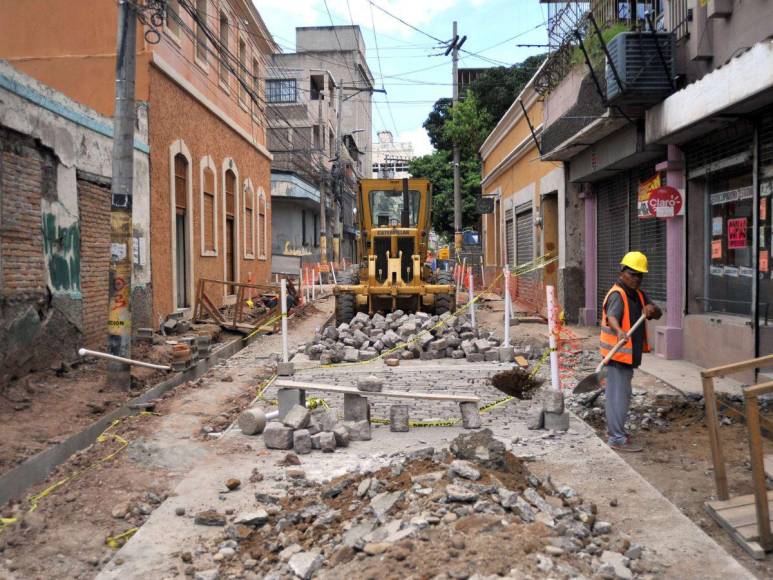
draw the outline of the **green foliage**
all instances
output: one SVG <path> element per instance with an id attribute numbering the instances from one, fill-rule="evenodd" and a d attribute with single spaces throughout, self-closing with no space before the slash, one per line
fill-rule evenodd
<path id="1" fill-rule="evenodd" d="M 599 69 L 605 63 L 605 55 L 594 28 L 589 27 L 583 35 L 583 43 L 588 54 L 594 69 Z M 621 32 L 625 32 L 629 30 L 629 26 L 623 23 L 614 23 L 601 30 L 601 34 L 605 44 L 606 44 Z M 579 46 L 573 50 L 571 60 L 572 66 L 586 65 L 584 54 Z"/>
<path id="2" fill-rule="evenodd" d="M 446 121 L 449 116 L 452 103 L 452 99 L 448 98 L 441 98 L 435 102 L 431 111 L 422 126 L 426 130 L 433 147 L 437 150 L 451 150 L 453 145 L 445 139 L 443 132 L 443 127 Z"/>
<path id="3" fill-rule="evenodd" d="M 480 107 L 474 94 L 468 91 L 466 97 L 451 107 L 448 117 L 445 122 L 442 132 L 444 139 L 451 143 L 459 143 L 461 158 L 468 158 L 477 156 L 478 149 L 490 131 L 490 127 L 492 123 L 491 116 L 486 110 Z"/>

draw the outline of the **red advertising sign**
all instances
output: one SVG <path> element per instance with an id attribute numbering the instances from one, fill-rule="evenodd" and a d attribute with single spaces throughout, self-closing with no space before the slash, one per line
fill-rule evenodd
<path id="1" fill-rule="evenodd" d="M 759 272 L 768 272 L 769 268 L 768 253 L 766 250 L 761 250 L 759 256 Z"/>
<path id="2" fill-rule="evenodd" d="M 711 243 L 711 259 L 722 259 L 722 240 L 713 240 Z"/>
<path id="3" fill-rule="evenodd" d="M 727 220 L 728 249 L 738 249 L 746 247 L 747 243 L 747 218 L 736 218 Z"/>
<path id="4" fill-rule="evenodd" d="M 664 218 L 683 215 L 683 200 L 681 192 L 677 189 L 671 186 L 665 185 L 654 190 L 650 194 L 648 205 L 653 215 Z"/>

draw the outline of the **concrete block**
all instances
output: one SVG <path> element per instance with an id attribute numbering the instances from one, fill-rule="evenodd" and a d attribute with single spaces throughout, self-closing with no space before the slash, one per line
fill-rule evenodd
<path id="1" fill-rule="evenodd" d="M 346 362 L 358 362 L 359 358 L 359 351 L 352 346 L 347 346 L 345 350 L 343 360 Z"/>
<path id="2" fill-rule="evenodd" d="M 278 390 L 277 396 L 279 405 L 279 418 L 283 419 L 294 405 L 305 406 L 306 402 L 305 391 L 298 389 L 283 389 Z"/>
<path id="3" fill-rule="evenodd" d="M 476 352 L 472 352 L 466 355 L 467 362 L 476 363 L 484 362 L 484 354 L 482 353 Z"/>
<path id="4" fill-rule="evenodd" d="M 266 419 L 264 411 L 259 408 L 252 408 L 244 411 L 238 416 L 238 425 L 243 434 L 248 435 L 260 434 L 264 429 L 266 425 Z"/>
<path id="5" fill-rule="evenodd" d="M 569 413 L 565 412 L 560 413 L 544 412 L 544 428 L 548 430 L 565 431 L 569 430 Z"/>
<path id="6" fill-rule="evenodd" d="M 277 422 L 270 422 L 266 427 L 263 433 L 265 446 L 269 449 L 275 449 L 288 450 L 292 448 L 293 444 L 293 430 Z"/>
<path id="7" fill-rule="evenodd" d="M 473 402 L 461 402 L 459 405 L 462 417 L 462 421 L 464 429 L 477 429 L 481 427 L 481 421 L 478 409 L 477 404 Z"/>
<path id="8" fill-rule="evenodd" d="M 399 366 L 400 362 L 400 358 L 387 358 L 383 360 L 385 364 L 390 367 L 395 367 Z"/>
<path id="9" fill-rule="evenodd" d="M 484 353 L 484 361 L 489 362 L 498 362 L 499 360 L 499 351 L 497 350 L 489 350 Z"/>
<path id="10" fill-rule="evenodd" d="M 540 406 L 535 406 L 530 409 L 529 414 L 527 420 L 527 429 L 532 430 L 538 430 L 543 428 L 544 422 L 544 412 Z"/>
<path id="11" fill-rule="evenodd" d="M 311 435 L 307 429 L 300 429 L 293 432 L 293 448 L 296 454 L 300 455 L 310 453 L 312 449 Z"/>
<path id="12" fill-rule="evenodd" d="M 360 378 L 357 382 L 357 386 L 358 390 L 368 392 L 381 392 L 383 387 L 383 381 L 374 375 L 370 375 L 363 378 Z"/>
<path id="13" fill-rule="evenodd" d="M 345 422 L 344 425 L 348 431 L 350 441 L 367 441 L 371 440 L 371 430 L 369 421 L 365 420 L 366 421 L 355 421 Z"/>
<path id="14" fill-rule="evenodd" d="M 499 355 L 499 361 L 505 363 L 514 361 L 514 349 L 511 347 L 499 347 L 498 351 Z"/>
<path id="15" fill-rule="evenodd" d="M 330 432 L 323 432 L 319 434 L 319 438 L 320 448 L 323 451 L 321 452 L 330 453 L 336 450 L 336 441 L 334 433 Z"/>
<path id="16" fill-rule="evenodd" d="M 338 420 L 337 415 L 337 411 L 334 409 L 321 408 L 319 409 L 315 409 L 312 413 L 312 419 L 319 427 L 319 431 L 332 431 L 336 425 Z"/>
<path id="17" fill-rule="evenodd" d="M 344 419 L 347 421 L 360 421 L 369 420 L 369 411 L 367 398 L 363 396 L 354 394 L 346 393 L 344 396 Z"/>
<path id="18" fill-rule="evenodd" d="M 291 362 L 277 362 L 277 374 L 280 376 L 292 376 L 294 373 L 294 364 Z"/>
<path id="19" fill-rule="evenodd" d="M 564 396 L 563 392 L 551 389 L 547 389 L 542 396 L 542 407 L 545 412 L 556 414 L 562 414 L 564 411 Z"/>
<path id="20" fill-rule="evenodd" d="M 288 412 L 282 421 L 284 425 L 292 429 L 304 429 L 309 425 L 310 417 L 310 411 L 304 406 L 298 405 L 294 405 Z"/>
<path id="21" fill-rule="evenodd" d="M 342 424 L 338 424 L 333 428 L 332 432 L 335 438 L 336 443 L 337 447 L 348 447 L 350 440 L 349 432 L 347 428 Z"/>
<path id="22" fill-rule="evenodd" d="M 310 436 L 311 443 L 312 449 L 316 449 L 317 450 L 321 448 L 320 444 L 320 440 L 322 433 L 323 432 L 319 432 Z"/>
<path id="23" fill-rule="evenodd" d="M 395 432 L 409 432 L 409 409 L 408 405 L 392 405 L 390 408 L 390 431 Z"/>

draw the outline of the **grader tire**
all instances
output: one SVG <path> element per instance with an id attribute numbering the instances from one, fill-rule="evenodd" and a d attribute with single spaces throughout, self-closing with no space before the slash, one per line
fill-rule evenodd
<path id="1" fill-rule="evenodd" d="M 435 297 L 435 315 L 441 315 L 447 312 L 451 312 L 454 307 L 454 299 L 452 294 L 437 294 Z M 452 273 L 448 271 L 440 271 L 437 276 L 437 284 L 448 284 L 453 285 L 454 282 Z"/>
<path id="2" fill-rule="evenodd" d="M 356 313 L 356 303 L 354 294 L 337 294 L 335 297 L 335 313 L 336 327 L 343 323 L 350 323 Z M 338 283 L 344 285 L 354 284 L 358 283 L 357 277 L 349 273 L 340 273 L 338 279 Z"/>

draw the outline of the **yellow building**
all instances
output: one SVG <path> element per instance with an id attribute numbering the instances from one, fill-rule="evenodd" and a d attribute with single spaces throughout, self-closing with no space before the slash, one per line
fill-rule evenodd
<path id="1" fill-rule="evenodd" d="M 491 270 L 500 270 L 504 265 L 519 266 L 533 261 L 542 256 L 562 254 L 561 244 L 563 237 L 561 230 L 565 192 L 564 170 L 561 163 L 541 161 L 538 145 L 543 123 L 543 101 L 534 89 L 534 79 L 538 74 L 538 70 L 480 147 L 482 161 L 482 195 L 494 198 L 494 211 L 482 217 L 482 236 L 485 265 Z M 544 268 L 518 277 L 510 286 L 513 298 L 522 310 L 544 313 L 544 284 L 557 285 L 559 262 L 554 262 Z"/>

